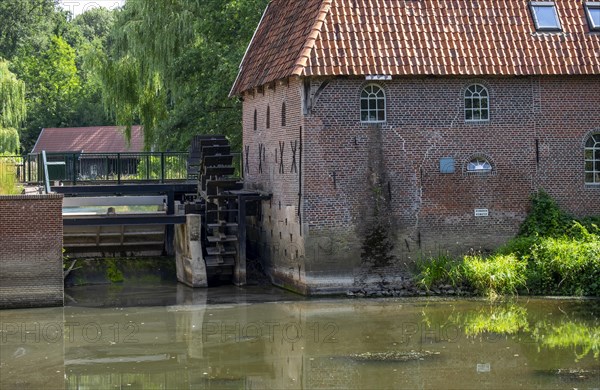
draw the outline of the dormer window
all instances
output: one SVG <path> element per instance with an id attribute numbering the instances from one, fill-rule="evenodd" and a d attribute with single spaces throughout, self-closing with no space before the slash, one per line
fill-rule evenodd
<path id="1" fill-rule="evenodd" d="M 535 25 L 537 31 L 561 31 L 561 26 L 555 4 L 553 1 L 531 1 L 530 6 L 532 15 Z"/>
<path id="2" fill-rule="evenodd" d="M 600 2 L 585 2 L 585 8 L 588 21 L 589 27 L 591 31 L 600 31 Z"/>

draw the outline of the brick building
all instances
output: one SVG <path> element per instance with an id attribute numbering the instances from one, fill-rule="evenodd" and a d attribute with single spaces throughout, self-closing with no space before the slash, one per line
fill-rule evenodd
<path id="1" fill-rule="evenodd" d="M 570 0 L 531 2 L 523 0 L 306 0 L 271 0 L 244 57 L 231 94 L 243 98 L 243 126 L 246 186 L 273 193 L 272 201 L 264 203 L 254 234 L 260 256 L 275 283 L 306 293 L 337 291 L 391 276 L 402 277 L 419 255 L 443 252 L 460 253 L 472 249 L 490 251 L 514 236 L 527 213 L 531 193 L 544 188 L 564 209 L 578 216 L 600 215 L 600 3 Z"/>

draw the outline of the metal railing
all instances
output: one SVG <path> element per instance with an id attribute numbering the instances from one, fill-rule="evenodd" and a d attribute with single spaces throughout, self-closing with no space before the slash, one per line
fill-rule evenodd
<path id="1" fill-rule="evenodd" d="M 155 182 L 184 181 L 191 179 L 188 169 L 188 152 L 142 152 L 140 153 L 46 153 L 46 164 L 44 164 L 42 153 L 23 156 L 0 156 L 5 167 L 10 167 L 20 183 L 45 186 L 45 170 L 47 167 L 49 183 L 56 181 L 69 183 L 74 185 L 97 182 L 115 182 L 119 183 L 140 182 Z M 232 152 L 235 171 L 234 176 L 243 179 L 247 167 L 244 154 L 237 152 Z"/>
<path id="2" fill-rule="evenodd" d="M 48 177 L 51 182 L 56 181 L 67 182 L 73 185 L 95 182 L 117 182 L 117 184 L 133 182 L 155 182 L 184 181 L 188 179 L 187 167 L 188 157 L 188 152 L 142 152 L 140 153 L 46 153 L 46 164 L 44 164 L 42 154 L 31 154 L 23 158 L 21 169 L 23 175 L 19 179 L 23 182 L 33 184 L 42 184 L 44 180 L 44 169 L 48 169 Z"/>

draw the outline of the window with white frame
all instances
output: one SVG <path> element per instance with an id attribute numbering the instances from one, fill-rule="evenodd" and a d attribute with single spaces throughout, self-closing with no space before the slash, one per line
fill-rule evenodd
<path id="1" fill-rule="evenodd" d="M 585 144 L 585 184 L 600 184 L 600 132 L 591 135 L 587 140 Z"/>
<path id="2" fill-rule="evenodd" d="M 537 31 L 561 31 L 561 25 L 555 3 L 552 1 L 530 1 L 530 7 L 535 26 Z"/>
<path id="3" fill-rule="evenodd" d="M 588 21 L 589 29 L 592 31 L 600 31 L 600 2 L 589 2 L 589 1 L 585 3 L 586 14 Z"/>
<path id="4" fill-rule="evenodd" d="M 467 172 L 478 173 L 488 173 L 492 171 L 492 165 L 485 157 L 477 156 L 470 159 L 468 163 L 466 168 Z"/>
<path id="5" fill-rule="evenodd" d="M 488 90 L 483 86 L 479 84 L 472 84 L 465 90 L 465 121 L 485 121 L 489 120 L 489 97 Z"/>
<path id="6" fill-rule="evenodd" d="M 379 85 L 373 84 L 369 84 L 362 90 L 361 97 L 361 122 L 368 123 L 374 123 L 385 122 L 386 118 L 386 98 L 384 90 Z"/>

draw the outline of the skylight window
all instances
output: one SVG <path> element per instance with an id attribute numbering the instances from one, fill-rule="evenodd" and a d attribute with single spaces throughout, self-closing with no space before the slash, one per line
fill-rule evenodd
<path id="1" fill-rule="evenodd" d="M 585 5 L 586 13 L 588 20 L 590 30 L 600 31 L 600 2 L 586 2 Z"/>
<path id="2" fill-rule="evenodd" d="M 556 8 L 555 3 L 551 1 L 532 1 L 530 4 L 533 19 L 535 23 L 536 30 L 541 31 L 561 31 L 561 27 L 560 22 Z"/>

